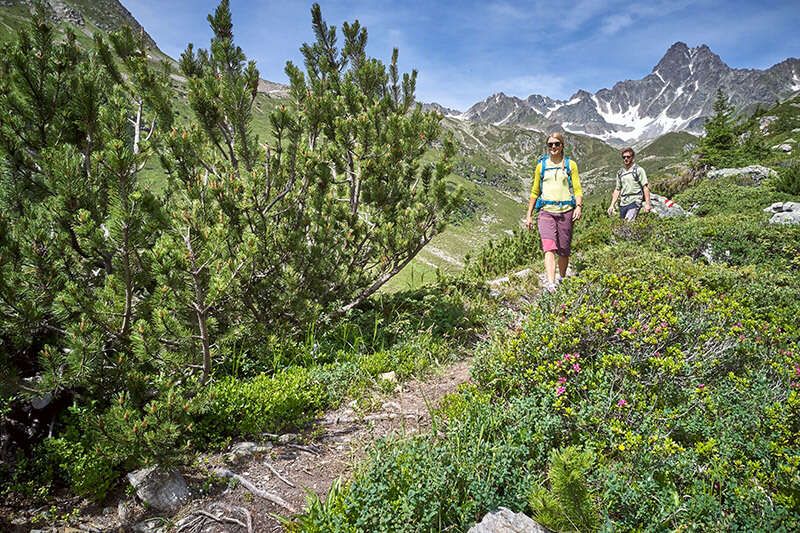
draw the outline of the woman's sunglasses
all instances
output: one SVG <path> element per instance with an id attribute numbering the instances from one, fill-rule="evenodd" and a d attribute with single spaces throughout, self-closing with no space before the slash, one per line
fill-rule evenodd
<path id="1" fill-rule="evenodd" d="M 549 147 L 559 147 L 561 146 L 561 142 L 548 142 L 547 145 Z"/>

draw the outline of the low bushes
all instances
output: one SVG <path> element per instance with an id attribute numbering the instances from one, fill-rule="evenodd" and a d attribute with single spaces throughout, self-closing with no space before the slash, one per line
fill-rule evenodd
<path id="1" fill-rule="evenodd" d="M 155 462 L 165 466 L 185 464 L 196 451 L 221 448 L 235 438 L 259 438 L 265 434 L 301 429 L 325 409 L 336 407 L 346 397 L 366 399 L 376 390 L 393 388 L 395 384 L 379 379 L 380 374 L 393 371 L 400 382 L 426 373 L 432 366 L 450 361 L 473 340 L 472 332 L 481 328 L 490 312 L 480 290 L 471 284 L 443 279 L 436 285 L 408 293 L 383 296 L 333 326 L 310 328 L 304 339 L 272 339 L 254 354 L 253 347 L 226 346 L 225 357 L 217 367 L 217 378 L 203 386 L 190 373 L 167 376 L 157 375 L 136 381 L 135 393 L 120 394 L 102 405 L 75 398 L 67 413 L 56 421 L 57 437 L 45 439 L 32 454 L 33 459 L 19 457 L 18 463 L 26 469 L 9 476 L 1 494 L 21 494 L 41 499 L 58 486 L 67 485 L 74 493 L 101 501 L 124 473 Z"/>
<path id="2" fill-rule="evenodd" d="M 646 530 L 791 530 L 800 528 L 800 333 L 796 318 L 800 313 L 800 235 L 798 228 L 768 225 L 763 206 L 790 198 L 766 187 L 704 181 L 683 193 L 679 200 L 699 214 L 688 219 L 666 220 L 644 216 L 631 225 L 598 214 L 576 233 L 578 276 L 565 281 L 555 295 L 544 294 L 529 307 L 527 319 L 517 331 L 499 330 L 476 357 L 472 375 L 477 383 L 448 398 L 435 417 L 434 437 L 402 439 L 382 443 L 349 485 L 338 485 L 326 501 L 317 501 L 293 525 L 305 531 L 412 530 L 463 530 L 499 504 L 529 513 L 553 530 L 593 529 Z M 482 255 L 470 275 L 493 275 L 522 265 L 528 235 L 519 234 Z"/>

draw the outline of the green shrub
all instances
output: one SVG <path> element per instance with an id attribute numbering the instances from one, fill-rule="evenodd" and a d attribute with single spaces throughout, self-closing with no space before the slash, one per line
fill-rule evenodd
<path id="1" fill-rule="evenodd" d="M 594 454 L 590 451 L 571 446 L 560 450 L 554 450 L 550 457 L 550 466 L 548 472 L 549 490 L 539 485 L 531 492 L 530 503 L 534 518 L 541 524 L 554 531 L 598 531 L 600 523 L 600 516 L 593 498 L 588 489 L 588 477 L 594 466 L 595 461 Z"/>
<path id="2" fill-rule="evenodd" d="M 765 309 L 749 306 L 760 298 L 737 289 L 751 273 L 648 253 L 625 247 L 587 254 L 596 267 L 565 283 L 555 297 L 539 299 L 519 334 L 499 334 L 476 361 L 474 375 L 483 387 L 467 386 L 445 399 L 435 414 L 434 438 L 415 438 L 379 444 L 364 469 L 326 502 L 318 501 L 300 521 L 310 532 L 335 523 L 345 531 L 401 530 L 409 523 L 418 530 L 466 529 L 487 511 L 502 505 L 518 510 L 546 469 L 552 450 L 586 445 L 596 452 L 590 469 L 585 455 L 553 457 L 550 490 L 538 490 L 533 505 L 551 527 L 568 529 L 567 522 L 555 523 L 554 509 L 567 509 L 573 522 L 585 519 L 591 531 L 605 514 L 611 527 L 623 529 L 761 529 L 800 524 L 797 508 L 798 404 L 797 384 L 800 361 L 796 350 L 786 349 L 799 339 L 791 312 L 766 320 Z M 573 494 L 572 504 L 564 506 L 558 493 Z M 492 399 L 486 388 L 512 399 Z"/>
<path id="3" fill-rule="evenodd" d="M 438 430 L 435 434 L 379 442 L 371 452 L 369 460 L 348 485 L 328 495 L 327 500 L 313 502 L 304 515 L 298 517 L 297 524 L 304 531 L 324 531 L 336 523 L 335 531 L 465 531 L 487 512 L 501 505 L 523 511 L 535 472 L 546 465 L 548 450 L 560 444 L 557 420 L 548 410 L 546 402 L 530 397 L 496 405 L 486 401 L 472 402 L 474 392 L 467 386 L 464 401 L 451 398 L 448 409 L 456 409 L 461 415 L 449 420 L 436 422 Z"/>
<path id="4" fill-rule="evenodd" d="M 800 195 L 800 161 L 796 160 L 792 164 L 780 170 L 780 176 L 776 183 L 776 189 L 779 191 L 796 197 Z"/>
<path id="5" fill-rule="evenodd" d="M 741 181 L 736 177 L 700 180 L 695 186 L 682 192 L 674 197 L 674 201 L 698 216 L 725 214 L 729 216 L 757 214 L 764 218 L 763 209 L 772 203 L 789 199 L 785 194 L 774 190 L 767 184 L 757 185 L 751 181 Z"/>
<path id="6" fill-rule="evenodd" d="M 227 378 L 211 385 L 203 394 L 196 431 L 196 435 L 203 440 L 216 441 L 225 436 L 254 436 L 266 432 L 279 432 L 289 428 L 296 428 L 313 419 L 326 404 L 326 393 L 317 381 L 312 379 L 312 373 L 304 367 L 292 367 L 272 375 L 263 374 L 246 381 Z"/>
<path id="7" fill-rule="evenodd" d="M 85 444 L 79 440 L 75 441 L 65 437 L 45 439 L 40 445 L 37 451 L 40 460 L 48 462 L 57 468 L 57 476 L 65 481 L 75 494 L 82 496 L 86 496 L 99 501 L 103 499 L 116 480 L 119 474 L 114 465 L 105 457 L 96 453 L 91 448 L 87 449 Z"/>
<path id="8" fill-rule="evenodd" d="M 488 245 L 482 249 L 476 257 L 466 256 L 466 264 L 463 274 L 466 278 L 472 277 L 480 279 L 486 279 L 507 273 L 521 266 L 529 264 L 533 258 L 539 255 L 540 248 L 538 240 L 538 234 L 535 229 L 533 231 L 517 230 L 510 236 L 505 236 L 497 242 L 490 241 Z"/>

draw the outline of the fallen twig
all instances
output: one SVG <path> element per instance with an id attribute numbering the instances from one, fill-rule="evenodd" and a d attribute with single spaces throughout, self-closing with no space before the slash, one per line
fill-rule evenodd
<path id="1" fill-rule="evenodd" d="M 211 512 L 202 509 L 194 511 L 183 520 L 184 522 L 177 530 L 178 533 L 189 532 L 198 532 L 202 531 L 208 518 L 218 523 L 229 523 L 237 525 L 244 529 L 249 533 L 253 533 L 252 521 L 252 517 L 250 513 L 247 509 L 240 507 L 234 507 L 220 503 L 216 503 L 211 507 L 222 510 L 220 514 L 216 515 Z M 245 518 L 245 523 L 231 516 L 225 516 L 224 511 L 231 513 L 241 513 Z M 196 518 L 191 519 L 192 515 Z"/>
<path id="2" fill-rule="evenodd" d="M 364 417 L 364 421 L 374 421 L 391 420 L 399 418 L 412 419 L 417 419 L 421 416 L 419 414 L 405 413 L 375 413 L 377 414 L 369 415 Z"/>
<path id="3" fill-rule="evenodd" d="M 279 496 L 264 490 L 260 489 L 254 485 L 248 480 L 242 476 L 224 468 L 217 468 L 212 471 L 214 475 L 224 478 L 231 478 L 236 480 L 249 491 L 255 495 L 271 502 L 285 509 L 291 513 L 297 513 L 297 510 L 289 503 L 284 500 Z"/>
<path id="4" fill-rule="evenodd" d="M 287 444 L 286 446 L 290 448 L 297 449 L 313 455 L 318 456 L 319 452 L 313 448 L 309 446 L 300 445 L 296 444 Z"/>
<path id="5" fill-rule="evenodd" d="M 295 486 L 292 482 L 285 478 L 280 474 L 277 471 L 270 463 L 265 461 L 264 465 L 265 464 L 275 476 L 286 484 L 293 488 L 295 488 Z"/>

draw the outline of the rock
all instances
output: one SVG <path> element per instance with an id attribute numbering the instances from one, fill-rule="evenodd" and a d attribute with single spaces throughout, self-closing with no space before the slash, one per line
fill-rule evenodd
<path id="1" fill-rule="evenodd" d="M 46 408 L 52 402 L 53 398 L 51 393 L 47 392 L 44 395 L 31 399 L 30 403 L 32 408 L 36 410 L 42 410 Z"/>
<path id="2" fill-rule="evenodd" d="M 774 121 L 779 118 L 776 116 L 762 116 L 759 121 L 759 128 L 762 133 L 768 131 L 769 127 Z"/>
<path id="3" fill-rule="evenodd" d="M 509 282 L 513 278 L 524 279 L 531 275 L 533 272 L 531 269 L 527 268 L 511 274 L 508 276 L 501 277 L 496 279 L 487 281 L 486 284 L 492 287 L 496 287 Z"/>
<path id="4" fill-rule="evenodd" d="M 295 443 L 298 439 L 298 435 L 293 433 L 285 433 L 287 434 L 280 435 L 278 438 L 278 442 L 285 445 L 286 444 Z"/>
<path id="5" fill-rule="evenodd" d="M 773 215 L 770 219 L 770 224 L 800 224 L 800 202 L 777 202 L 764 209 L 763 211 L 769 213 L 773 213 Z"/>
<path id="6" fill-rule="evenodd" d="M 667 198 L 653 193 L 651 193 L 650 196 L 652 208 L 652 212 L 656 214 L 660 218 L 684 217 L 690 215 L 680 205 L 673 202 Z"/>
<path id="7" fill-rule="evenodd" d="M 769 213 L 794 212 L 800 211 L 800 202 L 792 202 L 777 202 L 766 208 L 762 211 Z"/>
<path id="8" fill-rule="evenodd" d="M 382 406 L 383 410 L 393 412 L 402 412 L 402 407 L 399 403 L 392 401 L 386 401 L 388 402 L 384 402 Z"/>
<path id="9" fill-rule="evenodd" d="M 387 381 L 393 383 L 397 383 L 396 371 L 391 371 L 384 373 L 378 375 L 379 379 Z"/>
<path id="10" fill-rule="evenodd" d="M 770 224 L 780 224 L 793 225 L 800 224 L 800 212 L 796 211 L 790 212 L 783 212 L 774 214 L 770 219 Z"/>
<path id="11" fill-rule="evenodd" d="M 785 143 L 783 143 L 772 147 L 774 148 L 773 149 L 781 151 L 786 153 L 790 153 L 792 152 L 792 148 L 791 144 Z"/>
<path id="12" fill-rule="evenodd" d="M 237 461 L 245 457 L 256 454 L 269 452 L 272 448 L 272 443 L 267 443 L 266 445 L 262 445 L 252 442 L 242 442 L 233 444 L 230 452 L 226 456 L 227 461 Z"/>
<path id="13" fill-rule="evenodd" d="M 166 521 L 161 518 L 153 518 L 139 523 L 133 526 L 131 530 L 135 533 L 166 533 L 167 529 Z"/>
<path id="14" fill-rule="evenodd" d="M 121 500 L 117 506 L 117 515 L 119 520 L 123 526 L 128 526 L 131 522 L 134 511 L 132 502 L 125 500 Z"/>
<path id="15" fill-rule="evenodd" d="M 189 499 L 189 492 L 186 482 L 179 472 L 175 470 L 162 470 L 157 467 L 151 467 L 130 473 L 127 476 L 137 495 L 145 504 L 159 511 L 172 513 L 178 510 L 183 503 Z"/>
<path id="16" fill-rule="evenodd" d="M 486 514 L 481 522 L 469 529 L 467 533 L 548 533 L 549 531 L 524 514 L 515 512 L 501 506 L 497 511 Z"/>
<path id="17" fill-rule="evenodd" d="M 758 165 L 751 165 L 747 167 L 720 169 L 709 171 L 707 175 L 707 179 L 716 179 L 737 176 L 741 176 L 748 177 L 757 183 L 758 183 L 767 178 L 773 178 L 777 177 L 777 172 L 769 168 Z"/>

